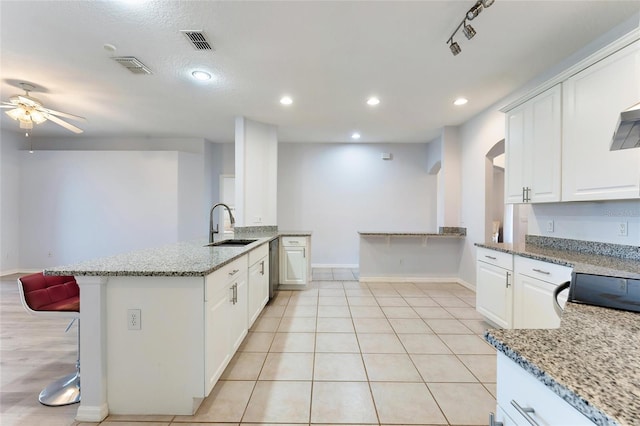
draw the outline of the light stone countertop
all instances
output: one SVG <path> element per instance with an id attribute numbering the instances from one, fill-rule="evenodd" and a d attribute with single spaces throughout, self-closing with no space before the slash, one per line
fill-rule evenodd
<path id="1" fill-rule="evenodd" d="M 640 313 L 629 312 L 568 302 L 566 306 L 558 329 L 533 330 L 488 330 L 484 338 L 497 349 L 533 375 L 550 389 L 598 425 L 637 425 L 640 418 Z"/>
<path id="2" fill-rule="evenodd" d="M 206 239 L 175 243 L 159 247 L 140 250 L 86 261 L 71 265 L 47 268 L 43 271 L 47 275 L 100 276 L 182 276 L 186 277 L 205 276 L 249 252 L 272 240 L 281 236 L 310 236 L 312 232 L 300 231 L 274 232 L 263 232 L 251 234 L 245 233 L 235 238 L 250 239 L 258 240 L 246 246 L 224 246 L 208 247 Z"/>

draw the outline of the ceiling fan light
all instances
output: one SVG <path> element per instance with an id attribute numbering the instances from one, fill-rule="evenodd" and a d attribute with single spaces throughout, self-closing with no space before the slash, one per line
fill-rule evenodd
<path id="1" fill-rule="evenodd" d="M 21 109 L 17 108 L 4 112 L 14 120 L 18 120 L 21 117 L 23 116 L 23 112 Z"/>
<path id="2" fill-rule="evenodd" d="M 29 120 L 19 120 L 21 130 L 22 129 L 31 130 L 33 127 L 33 122 Z"/>
<path id="3" fill-rule="evenodd" d="M 456 56 L 460 53 L 461 53 L 461 49 L 458 43 L 456 42 L 452 42 L 450 45 L 450 49 L 453 55 Z"/>
<path id="4" fill-rule="evenodd" d="M 476 35 L 476 31 L 475 30 L 471 25 L 465 23 L 462 30 L 464 32 L 463 33 L 468 40 L 470 40 Z"/>
<path id="5" fill-rule="evenodd" d="M 31 114 L 31 120 L 37 124 L 40 124 L 46 121 L 47 119 L 40 111 L 34 110 L 32 110 L 30 116 Z"/>

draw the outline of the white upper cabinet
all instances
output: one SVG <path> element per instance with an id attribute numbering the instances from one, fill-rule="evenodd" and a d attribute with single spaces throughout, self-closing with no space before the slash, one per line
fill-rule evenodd
<path id="1" fill-rule="evenodd" d="M 609 150 L 613 134 L 620 112 L 640 101 L 640 40 L 622 49 L 567 79 L 563 84 L 563 130 L 562 153 L 562 201 L 629 199 L 640 198 L 640 149 L 630 149 L 615 151 Z"/>
<path id="2" fill-rule="evenodd" d="M 561 179 L 561 135 L 562 131 L 561 86 L 558 84 L 533 98 L 507 113 L 506 134 L 505 198 L 507 203 L 519 203 L 530 202 L 535 203 L 560 201 Z"/>

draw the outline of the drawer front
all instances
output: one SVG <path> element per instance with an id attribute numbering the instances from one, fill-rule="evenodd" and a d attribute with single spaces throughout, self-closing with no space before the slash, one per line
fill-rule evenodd
<path id="1" fill-rule="evenodd" d="M 509 270 L 513 270 L 513 255 L 511 254 L 489 249 L 478 247 L 477 250 L 477 260 L 487 263 Z"/>
<path id="2" fill-rule="evenodd" d="M 227 286 L 228 283 L 235 278 L 243 273 L 247 274 L 248 264 L 248 255 L 243 255 L 243 256 L 223 266 L 206 277 L 205 294 L 205 301 L 207 301 L 218 291 Z"/>
<path id="3" fill-rule="evenodd" d="M 306 237 L 288 237 L 284 236 L 286 237 L 281 237 L 281 241 L 283 246 L 299 246 L 301 247 L 306 246 L 306 241 L 307 241 Z"/>
<path id="4" fill-rule="evenodd" d="M 269 252 L 269 245 L 270 244 L 266 243 L 249 252 L 248 255 L 249 256 L 248 265 L 251 266 L 260 261 L 266 256 L 268 256 Z"/>
<path id="5" fill-rule="evenodd" d="M 524 275 L 534 278 L 556 285 L 558 285 L 571 280 L 571 276 L 572 268 L 565 266 L 555 264 L 527 258 L 515 256 L 514 262 L 515 272 Z"/>
<path id="6" fill-rule="evenodd" d="M 516 424 L 525 425 L 530 424 L 524 416 L 528 416 L 541 425 L 558 426 L 564 426 L 568 425 L 577 426 L 585 425 L 594 426 L 591 421 L 532 375 L 503 354 L 497 353 L 497 403 L 507 416 L 514 420 Z M 516 408 L 516 404 L 520 409 Z"/>

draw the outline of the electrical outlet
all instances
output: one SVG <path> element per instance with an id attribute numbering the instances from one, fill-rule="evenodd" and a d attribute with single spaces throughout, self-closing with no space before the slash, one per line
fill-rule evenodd
<path id="1" fill-rule="evenodd" d="M 627 236 L 628 234 L 628 223 L 626 222 L 619 222 L 617 226 L 617 235 L 620 236 Z"/>
<path id="2" fill-rule="evenodd" d="M 53 255 L 52 251 L 50 251 L 49 250 L 48 255 L 49 258 L 53 257 Z"/>
<path id="3" fill-rule="evenodd" d="M 141 330 L 141 310 L 139 309 L 129 309 L 127 314 L 128 330 Z"/>
<path id="4" fill-rule="evenodd" d="M 554 221 L 552 220 L 548 220 L 546 223 L 546 231 L 549 233 L 553 233 L 554 231 Z"/>

